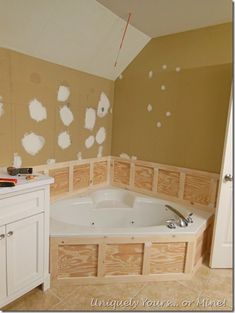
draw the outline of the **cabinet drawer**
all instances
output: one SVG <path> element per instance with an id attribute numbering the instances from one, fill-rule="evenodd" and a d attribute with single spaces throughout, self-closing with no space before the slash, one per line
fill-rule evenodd
<path id="1" fill-rule="evenodd" d="M 13 221 L 27 217 L 44 211 L 44 192 L 43 190 L 39 190 L 37 191 L 31 192 L 15 196 L 5 198 L 0 200 L 0 225 L 2 225 L 13 222 Z"/>

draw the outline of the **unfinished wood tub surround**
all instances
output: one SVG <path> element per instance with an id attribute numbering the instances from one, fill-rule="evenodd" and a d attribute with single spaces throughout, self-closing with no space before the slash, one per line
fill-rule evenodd
<path id="1" fill-rule="evenodd" d="M 94 283 L 130 281 L 172 280 L 189 279 L 201 263 L 210 246 L 212 225 L 213 218 L 210 218 L 204 226 L 196 233 L 188 232 L 185 228 L 185 234 L 176 234 L 169 230 L 169 234 L 138 236 L 62 236 L 51 236 L 51 270 L 52 278 L 64 282 Z M 194 207 L 214 213 L 216 203 L 217 191 L 219 178 L 218 174 L 183 168 L 136 160 L 128 160 L 118 157 L 105 157 L 60 163 L 34 167 L 35 171 L 39 171 L 54 177 L 55 181 L 51 188 L 52 200 L 69 196 L 105 186 L 112 185 L 170 201 L 176 202 L 188 207 Z"/>
<path id="2" fill-rule="evenodd" d="M 77 236 L 69 237 L 51 237 L 51 271 L 52 279 L 55 279 L 62 283 L 102 283 L 117 282 L 140 281 L 150 281 L 179 280 L 190 279 L 202 262 L 204 258 L 209 251 L 211 238 L 212 217 L 205 226 L 200 230 L 199 234 L 173 235 L 175 234 L 150 236 L 132 236 L 114 237 L 110 236 L 88 237 Z"/>

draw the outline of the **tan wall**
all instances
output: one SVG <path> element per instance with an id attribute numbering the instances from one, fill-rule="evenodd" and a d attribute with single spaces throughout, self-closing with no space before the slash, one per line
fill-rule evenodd
<path id="1" fill-rule="evenodd" d="M 122 153 L 126 153 L 131 156 L 136 156 L 141 160 L 151 161 L 171 165 L 215 172 L 219 172 L 220 168 L 228 106 L 231 86 L 232 66 L 232 25 L 230 23 L 152 39 L 149 43 L 127 68 L 124 72 L 122 79 L 117 79 L 115 83 L 115 95 L 112 143 L 112 155 L 118 155 Z M 152 104 L 152 112 L 147 111 L 147 104 Z M 149 71 L 153 71 L 153 77 L 149 79 Z M 162 127 L 156 128 L 157 121 L 161 123 Z M 182 71 L 176 72 L 176 67 L 180 67 Z M 167 111 L 171 112 L 171 117 L 166 116 Z M 166 87 L 165 91 L 160 90 L 162 85 Z M 167 65 L 167 69 L 163 70 L 162 65 Z"/>
<path id="2" fill-rule="evenodd" d="M 111 139 L 111 132 L 112 116 L 110 112 L 103 118 L 97 117 L 94 129 L 91 131 L 84 128 L 85 112 L 87 107 L 97 108 L 101 92 L 105 92 L 109 99 L 112 108 L 114 83 L 112 81 L 67 68 L 9 50 L 5 49 L 0 49 L 0 93 L 2 106 L 4 113 L 0 118 L 0 166 L 6 166 L 12 163 L 14 153 L 18 153 L 21 157 L 23 161 L 23 165 L 34 165 L 45 164 L 48 159 L 54 159 L 58 162 L 77 159 L 77 153 L 82 151 L 82 158 L 96 157 L 98 152 L 99 145 L 96 143 L 88 150 L 84 144 L 86 138 L 91 135 L 95 136 L 98 130 L 102 125 L 106 130 L 106 139 L 103 145 L 103 155 L 110 155 Z M 41 151 L 33 156 L 27 153 L 22 145 L 21 140 L 25 134 L 32 132 L 45 138 L 45 144 Z M 47 110 L 47 119 L 39 122 L 32 119 L 29 113 L 29 102 L 35 98 L 40 101 Z M 59 115 L 59 110 L 64 104 L 68 105 L 74 116 L 74 120 L 68 127 L 63 124 Z M 67 131 L 70 135 L 72 143 L 67 149 L 63 150 L 58 146 L 57 141 L 58 134 L 63 131 Z M 57 101 L 57 93 L 60 85 L 67 85 L 70 89 L 70 97 L 63 103 Z"/>

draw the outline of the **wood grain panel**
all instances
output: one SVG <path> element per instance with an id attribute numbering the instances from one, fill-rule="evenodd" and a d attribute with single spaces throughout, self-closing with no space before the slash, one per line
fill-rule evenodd
<path id="1" fill-rule="evenodd" d="M 142 189 L 148 190 L 152 190 L 153 184 L 154 168 L 149 167 L 145 166 L 137 165 L 136 163 L 135 170 L 134 183 L 135 187 Z"/>
<path id="2" fill-rule="evenodd" d="M 104 260 L 105 267 L 104 271 L 105 275 L 134 275 L 141 274 L 142 270 L 143 258 L 144 244 L 106 244 L 105 258 L 105 262 Z"/>
<path id="3" fill-rule="evenodd" d="M 169 196 L 178 197 L 180 182 L 180 173 L 178 172 L 171 171 L 160 169 L 159 168 L 158 175 L 157 192 L 160 193 L 164 194 Z"/>
<path id="4" fill-rule="evenodd" d="M 58 245 L 58 278 L 80 277 L 84 277 L 97 276 L 98 249 L 98 245 L 86 244 L 82 245 Z"/>
<path id="5" fill-rule="evenodd" d="M 186 243 L 154 243 L 151 248 L 150 257 L 150 273 L 154 274 L 169 273 L 182 273 L 184 270 L 185 261 L 186 253 Z"/>
<path id="6" fill-rule="evenodd" d="M 194 266 L 195 265 L 196 265 L 199 260 L 204 256 L 207 251 L 208 245 L 208 229 L 207 229 L 197 238 L 196 245 L 195 262 Z"/>
<path id="7" fill-rule="evenodd" d="M 49 176 L 54 177 L 55 182 L 50 187 L 51 192 L 51 196 L 53 196 L 65 193 L 69 191 L 69 167 L 64 167 L 66 168 L 62 168 L 54 169 L 49 171 Z"/>
<path id="8" fill-rule="evenodd" d="M 103 183 L 107 182 L 108 169 L 108 165 L 107 161 L 103 161 L 101 162 L 95 162 L 93 168 L 93 185 L 101 184 L 105 184 Z"/>
<path id="9" fill-rule="evenodd" d="M 184 194 L 183 199 L 191 202 L 192 204 L 197 203 L 204 205 L 209 205 L 210 201 L 210 188 L 211 180 L 209 177 L 203 176 L 198 176 L 186 174 L 185 181 Z"/>
<path id="10" fill-rule="evenodd" d="M 114 161 L 113 164 L 113 182 L 116 183 L 124 185 L 129 185 L 130 179 L 130 171 L 131 167 L 130 163 L 126 162 L 118 161 Z"/>
<path id="11" fill-rule="evenodd" d="M 89 187 L 90 179 L 90 164 L 84 164 L 80 165 L 74 166 L 73 171 L 73 184 L 74 190 L 82 189 L 87 188 Z"/>

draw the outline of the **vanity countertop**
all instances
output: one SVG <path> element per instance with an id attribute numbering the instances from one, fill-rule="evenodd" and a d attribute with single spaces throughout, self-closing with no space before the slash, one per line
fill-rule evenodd
<path id="1" fill-rule="evenodd" d="M 37 176 L 35 178 L 31 180 L 26 180 L 25 175 L 19 176 L 12 176 L 8 175 L 6 170 L 1 168 L 0 173 L 0 178 L 16 178 L 17 182 L 16 186 L 12 187 L 0 187 L 0 196 L 3 195 L 9 194 L 14 192 L 23 191 L 31 188 L 35 188 L 54 183 L 54 178 L 42 174 L 34 173 L 32 174 Z"/>

